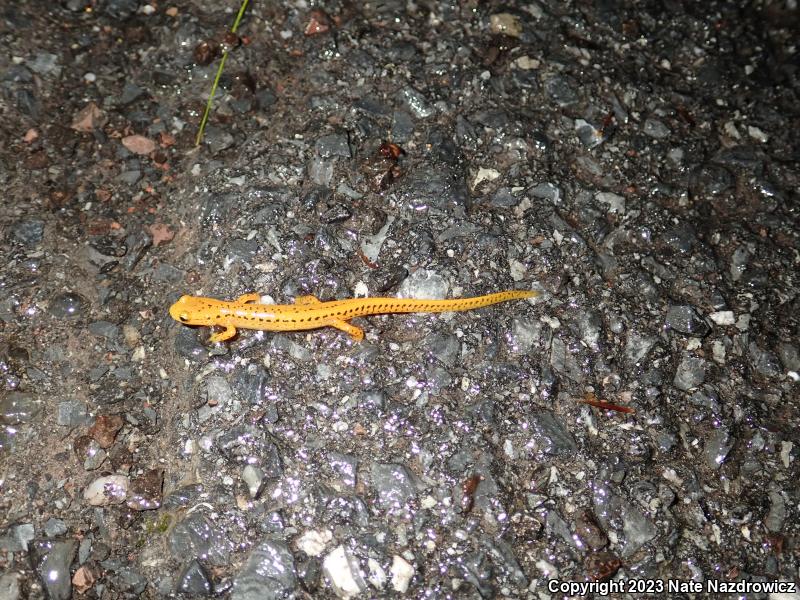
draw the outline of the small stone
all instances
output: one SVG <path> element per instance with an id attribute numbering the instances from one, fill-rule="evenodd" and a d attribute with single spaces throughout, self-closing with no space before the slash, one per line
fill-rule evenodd
<path id="1" fill-rule="evenodd" d="M 391 570 L 391 583 L 394 590 L 401 593 L 407 592 L 411 580 L 415 573 L 415 568 L 399 555 L 394 555 Z"/>
<path id="2" fill-rule="evenodd" d="M 133 479 L 130 483 L 130 488 L 126 505 L 133 510 L 139 511 L 150 510 L 154 510 L 160 508 L 162 501 L 162 493 L 164 473 L 164 469 L 151 469 L 140 476 Z"/>
<path id="3" fill-rule="evenodd" d="M 596 194 L 596 199 L 600 202 L 607 205 L 609 212 L 619 214 L 625 214 L 625 198 L 617 194 L 606 192 L 601 192 Z"/>
<path id="4" fill-rule="evenodd" d="M 86 316 L 84 313 L 89 309 L 89 302 L 82 296 L 74 292 L 65 292 L 54 297 L 50 302 L 48 309 L 51 315 L 57 318 L 74 318 Z"/>
<path id="5" fill-rule="evenodd" d="M 719 311 L 713 312 L 709 314 L 709 318 L 716 324 L 722 326 L 728 326 L 736 324 L 736 320 L 734 312 L 729 310 L 727 311 Z"/>
<path id="6" fill-rule="evenodd" d="M 398 92 L 397 98 L 400 104 L 404 107 L 415 117 L 419 119 L 424 119 L 433 115 L 435 111 L 423 94 L 416 90 L 410 87 L 405 87 Z"/>
<path id="7" fill-rule="evenodd" d="M 113 444 L 119 431 L 124 426 L 124 421 L 120 415 L 98 415 L 87 433 L 93 439 L 104 449 L 110 448 Z"/>
<path id="8" fill-rule="evenodd" d="M 31 554 L 31 558 L 34 570 L 38 576 L 49 600 L 68 600 L 72 595 L 72 590 L 70 574 L 70 568 L 79 544 L 74 540 L 42 540 L 35 542 Z"/>
<path id="9" fill-rule="evenodd" d="M 669 308 L 665 321 L 665 327 L 684 334 L 703 337 L 711 330 L 705 321 L 692 306 L 686 305 L 674 305 Z"/>
<path id="10" fill-rule="evenodd" d="M 27 246 L 35 246 L 42 242 L 44 230 L 44 220 L 33 218 L 26 218 L 18 221 L 11 226 L 11 235 L 17 241 Z"/>
<path id="11" fill-rule="evenodd" d="M 708 467 L 713 470 L 719 469 L 732 447 L 732 443 L 729 442 L 729 435 L 727 429 L 721 427 L 713 430 L 706 438 L 703 449 L 705 462 Z"/>
<path id="12" fill-rule="evenodd" d="M 309 530 L 303 533 L 295 542 L 297 549 L 305 553 L 306 555 L 314 557 L 321 556 L 325 549 L 328 543 L 332 540 L 333 536 L 331 531 L 327 529 L 321 530 Z"/>
<path id="13" fill-rule="evenodd" d="M 281 541 L 266 540 L 251 551 L 245 564 L 234 580 L 233 589 L 231 596 L 232 600 L 276 600 L 293 597 L 298 583 L 294 558 L 287 545 Z"/>
<path id="14" fill-rule="evenodd" d="M 91 132 L 104 126 L 108 120 L 106 116 L 103 112 L 94 102 L 89 102 L 84 108 L 74 115 L 73 120 L 70 126 L 74 130 L 85 133 Z"/>
<path id="15" fill-rule="evenodd" d="M 700 358 L 688 356 L 684 356 L 676 371 L 673 381 L 673 385 L 677 388 L 681 390 L 687 391 L 698 386 L 704 382 L 705 376 L 706 361 Z"/>
<path id="16" fill-rule="evenodd" d="M 87 503 L 93 506 L 106 506 L 112 504 L 120 504 L 124 502 L 127 496 L 130 483 L 129 478 L 121 475 L 111 475 L 95 479 L 84 491 L 83 496 Z"/>
<path id="17" fill-rule="evenodd" d="M 351 158 L 352 154 L 348 140 L 347 135 L 341 134 L 332 134 L 318 138 L 315 145 L 316 150 L 320 157 L 325 158 L 336 157 Z"/>
<path id="18" fill-rule="evenodd" d="M 51 518 L 47 520 L 44 526 L 45 535 L 50 538 L 58 537 L 67 533 L 67 527 L 63 520 L 51 517 Z"/>
<path id="19" fill-rule="evenodd" d="M 397 296 L 401 298 L 441 299 L 446 297 L 449 287 L 448 283 L 439 275 L 434 271 L 419 269 L 403 281 L 399 288 Z"/>
<path id="20" fill-rule="evenodd" d="M 242 470 L 242 479 L 247 487 L 250 497 L 256 499 L 261 492 L 264 481 L 264 474 L 263 470 L 256 466 L 252 465 L 246 465 Z"/>
<path id="21" fill-rule="evenodd" d="M 178 577 L 176 589 L 180 593 L 185 594 L 191 597 L 199 597 L 210 596 L 213 589 L 211 579 L 208 573 L 201 563 L 197 560 L 193 558 L 185 567 Z"/>
<path id="22" fill-rule="evenodd" d="M 519 38 L 522 33 L 522 26 L 518 17 L 509 13 L 497 13 L 490 16 L 490 31 L 496 35 L 506 35 L 515 38 Z"/>
<path id="23" fill-rule="evenodd" d="M 8 425 L 17 425 L 30 422 L 33 418 L 40 410 L 40 404 L 31 394 L 15 391 L 10 393 L 0 400 L 0 423 Z"/>
<path id="24" fill-rule="evenodd" d="M 375 463 L 371 468 L 372 483 L 377 493 L 377 499 L 380 506 L 387 512 L 393 512 L 405 509 L 409 500 L 416 496 L 416 489 L 411 475 L 404 466 L 396 464 L 383 464 Z"/>
<path id="25" fill-rule="evenodd" d="M 335 593 L 341 598 L 348 599 L 358 595 L 366 589 L 366 583 L 355 559 L 344 546 L 339 545 L 323 559 L 323 572 L 330 582 Z"/>
<path id="26" fill-rule="evenodd" d="M 656 119 L 649 118 L 645 121 L 643 130 L 645 134 L 656 139 L 665 139 L 671 134 L 670 129 L 662 122 Z"/>

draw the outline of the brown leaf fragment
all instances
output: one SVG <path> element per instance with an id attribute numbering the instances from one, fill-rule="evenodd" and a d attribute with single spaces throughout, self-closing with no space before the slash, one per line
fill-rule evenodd
<path id="1" fill-rule="evenodd" d="M 130 151 L 136 154 L 143 155 L 147 155 L 151 153 L 155 150 L 156 146 L 155 142 L 141 135 L 131 135 L 122 138 L 122 144 Z"/>
<path id="2" fill-rule="evenodd" d="M 90 102 L 74 116 L 72 123 L 70 127 L 75 130 L 81 132 L 90 132 L 105 125 L 107 118 L 105 114 L 94 102 Z"/>
<path id="3" fill-rule="evenodd" d="M 154 248 L 163 243 L 171 241 L 175 237 L 175 232 L 170 229 L 169 226 L 163 223 L 156 223 L 146 227 L 152 238 Z"/>

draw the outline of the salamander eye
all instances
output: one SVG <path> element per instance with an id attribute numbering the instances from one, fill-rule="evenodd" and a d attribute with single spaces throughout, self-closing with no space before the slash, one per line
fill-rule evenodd
<path id="1" fill-rule="evenodd" d="M 189 318 L 187 314 L 180 314 L 178 318 L 179 318 L 180 322 L 184 323 L 188 322 Z"/>

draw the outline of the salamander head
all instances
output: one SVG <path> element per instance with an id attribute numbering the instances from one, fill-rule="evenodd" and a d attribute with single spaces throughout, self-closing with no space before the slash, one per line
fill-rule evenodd
<path id="1" fill-rule="evenodd" d="M 169 313 L 172 318 L 181 323 L 189 325 L 207 325 L 211 323 L 213 311 L 209 305 L 209 299 L 194 296 L 184 295 L 170 307 Z"/>

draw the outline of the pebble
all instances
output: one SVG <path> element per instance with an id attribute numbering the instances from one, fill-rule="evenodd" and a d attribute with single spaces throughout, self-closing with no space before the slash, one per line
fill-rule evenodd
<path id="1" fill-rule="evenodd" d="M 40 402 L 36 400 L 32 394 L 16 391 L 12 391 L 0 399 L 0 423 L 7 425 L 18 425 L 30 422 L 38 414 L 41 409 Z"/>
<path id="2" fill-rule="evenodd" d="M 704 337 L 711 330 L 701 315 L 696 311 L 694 307 L 687 305 L 672 305 L 669 308 L 665 321 L 665 327 L 683 334 Z"/>
<path id="3" fill-rule="evenodd" d="M 428 101 L 423 94 L 411 87 L 403 87 L 397 94 L 397 100 L 399 105 L 403 107 L 412 115 L 418 119 L 424 119 L 433 115 L 435 110 Z"/>
<path id="4" fill-rule="evenodd" d="M 128 477 L 121 475 L 111 475 L 98 478 L 89 484 L 84 491 L 83 498 L 90 506 L 105 506 L 113 504 L 121 504 L 126 500 L 130 484 Z"/>
<path id="5" fill-rule="evenodd" d="M 673 385 L 677 388 L 681 390 L 687 391 L 700 385 L 705 381 L 706 369 L 706 361 L 700 358 L 689 356 L 684 356 L 681 361 L 676 370 L 673 381 Z"/>
<path id="6" fill-rule="evenodd" d="M 325 158 L 337 157 L 348 158 L 352 158 L 352 152 L 349 145 L 347 135 L 339 134 L 333 134 L 319 137 L 315 144 L 315 148 L 320 157 Z"/>
<path id="7" fill-rule="evenodd" d="M 232 600 L 278 600 L 292 596 L 298 584 L 294 559 L 287 545 L 281 541 L 267 540 L 252 549 L 243 568 L 235 577 L 231 596 Z"/>
<path id="8" fill-rule="evenodd" d="M 646 135 L 660 140 L 669 137 L 671 131 L 664 123 L 656 119 L 650 118 L 645 120 L 643 130 Z"/>
<path id="9" fill-rule="evenodd" d="M 391 584 L 393 589 L 398 592 L 404 594 L 408 591 L 411 581 L 415 573 L 415 568 L 402 557 L 396 554 L 392 558 L 392 565 L 390 569 L 391 575 Z"/>
<path id="10" fill-rule="evenodd" d="M 31 552 L 31 560 L 33 568 L 46 592 L 47 596 L 50 600 L 67 600 L 72 597 L 72 590 L 70 574 L 70 568 L 79 544 L 74 540 L 41 540 L 34 542 Z"/>
<path id="11" fill-rule="evenodd" d="M 577 445 L 572 436 L 561 421 L 552 413 L 547 411 L 542 411 L 532 416 L 530 424 L 532 437 L 536 444 L 536 449 L 548 455 L 568 455 L 577 451 Z"/>
<path id="12" fill-rule="evenodd" d="M 128 508 L 136 511 L 153 510 L 160 508 L 162 501 L 162 494 L 164 475 L 164 470 L 159 468 L 147 470 L 141 475 L 136 477 L 131 480 L 126 504 Z"/>
<path id="13" fill-rule="evenodd" d="M 55 296 L 50 302 L 48 308 L 51 315 L 60 319 L 68 319 L 81 317 L 85 317 L 90 305 L 88 301 L 84 297 L 77 293 L 73 292 L 65 292 Z"/>
<path id="14" fill-rule="evenodd" d="M 188 515 L 174 526 L 168 535 L 168 543 L 172 556 L 178 560 L 189 560 L 193 558 L 201 560 L 208 565 L 216 567 L 227 565 L 229 561 L 233 546 L 222 528 L 200 512 L 195 512 Z"/>
<path id="15" fill-rule="evenodd" d="M 722 326 L 728 326 L 736 324 L 736 319 L 735 315 L 733 311 L 725 310 L 727 311 L 716 311 L 709 314 L 709 318 L 716 324 Z"/>
<path id="16" fill-rule="evenodd" d="M 10 228 L 12 238 L 21 243 L 27 246 L 35 246 L 41 243 L 43 239 L 45 224 L 43 220 L 34 218 L 28 218 L 20 220 L 13 224 Z"/>
<path id="17" fill-rule="evenodd" d="M 388 464 L 374 463 L 371 467 L 371 474 L 372 484 L 377 494 L 377 501 L 381 508 L 388 512 L 394 512 L 406 510 L 407 502 L 416 496 L 416 488 L 409 472 L 404 466 L 396 464 Z"/>
<path id="18" fill-rule="evenodd" d="M 241 477 L 247 488 L 251 498 L 256 499 L 261 492 L 264 480 L 264 472 L 259 467 L 251 465 L 246 465 L 242 470 Z"/>
<path id="19" fill-rule="evenodd" d="M 330 582 L 334 592 L 339 597 L 345 599 L 353 598 L 366 590 L 367 585 L 356 560 L 344 546 L 340 545 L 324 557 L 322 565 L 323 573 Z"/>
<path id="20" fill-rule="evenodd" d="M 626 210 L 625 198 L 617 194 L 606 192 L 598 192 L 595 197 L 598 201 L 608 206 L 609 212 L 619 214 L 625 214 Z"/>
<path id="21" fill-rule="evenodd" d="M 708 467 L 713 470 L 717 470 L 722 464 L 733 446 L 733 442 L 730 439 L 728 431 L 723 427 L 718 427 L 706 436 L 703 449 L 705 462 Z"/>
<path id="22" fill-rule="evenodd" d="M 184 568 L 179 575 L 175 587 L 176 592 L 192 597 L 206 597 L 212 595 L 213 587 L 211 579 L 208 573 L 201 563 L 196 559 L 192 559 Z"/>
<path id="23" fill-rule="evenodd" d="M 437 299 L 446 298 L 449 288 L 449 286 L 445 279 L 434 271 L 419 269 L 413 273 L 402 282 L 398 290 L 397 297 L 402 298 Z"/>
<path id="24" fill-rule="evenodd" d="M 297 549 L 309 556 L 316 557 L 321 556 L 324 552 L 326 547 L 333 538 L 332 531 L 325 529 L 321 530 L 309 530 L 303 533 L 295 542 Z"/>

